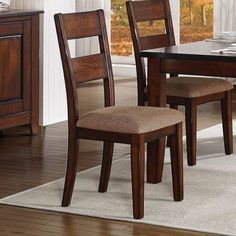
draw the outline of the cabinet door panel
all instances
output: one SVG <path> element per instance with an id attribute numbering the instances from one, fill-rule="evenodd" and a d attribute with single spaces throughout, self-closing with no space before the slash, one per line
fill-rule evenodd
<path id="1" fill-rule="evenodd" d="M 20 36 L 15 38 L 11 37 L 0 38 L 0 62 L 1 60 L 0 67 L 0 102 L 9 101 L 7 100 L 16 99 L 22 99 L 22 82 L 21 59 L 21 38 Z"/>
<path id="2" fill-rule="evenodd" d="M 30 110 L 30 97 L 31 95 L 30 90 L 31 56 L 30 52 L 31 38 L 30 21 L 24 21 L 18 22 L 4 23 L 0 24 L 0 91 L 0 116 L 4 116 L 23 112 Z"/>
<path id="3" fill-rule="evenodd" d="M 8 11 L 0 11 L 0 129 L 4 129 L 24 125 L 30 125 L 30 127 L 32 134 L 36 134 L 39 130 L 39 51 L 39 14 L 43 13 L 43 11 L 30 11 L 9 9 Z"/>

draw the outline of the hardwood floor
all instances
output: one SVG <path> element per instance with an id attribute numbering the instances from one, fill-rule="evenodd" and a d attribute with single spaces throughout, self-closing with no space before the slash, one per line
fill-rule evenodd
<path id="1" fill-rule="evenodd" d="M 0 197 L 4 197 L 48 182 L 63 177 L 66 165 L 67 141 L 67 131 L 66 122 L 63 122 L 43 128 L 41 132 L 38 136 L 30 136 L 28 127 L 23 127 L 2 131 L 0 137 Z M 169 228 L 138 224 L 87 217 L 43 211 L 24 208 L 0 205 L 0 235 L 7 236 L 11 235 L 42 236 L 60 236 L 69 235 L 84 236 L 115 235 L 119 236 L 144 235 L 148 236 L 155 235 L 165 236 L 170 235 L 201 236 L 210 234 L 189 231 Z M 87 169 L 100 164 L 102 149 L 102 144 L 97 142 L 87 141 L 81 141 L 80 152 L 79 171 Z M 130 79 L 122 79 L 116 81 L 116 89 L 117 105 L 136 105 L 136 83 Z M 212 104 L 200 106 L 198 113 L 198 129 L 202 129 L 217 124 L 221 123 L 219 104 L 213 103 Z M 91 98 L 82 101 L 81 107 L 84 113 L 91 109 L 101 107 L 102 105 L 97 98 L 102 92 L 100 85 L 92 83 L 85 87 L 81 88 L 79 92 L 86 94 Z M 129 147 L 125 145 L 115 145 L 114 159 L 120 158 L 129 152 Z M 234 103 L 234 119 L 236 116 L 236 103 Z M 236 98 L 236 90 L 233 97 Z"/>

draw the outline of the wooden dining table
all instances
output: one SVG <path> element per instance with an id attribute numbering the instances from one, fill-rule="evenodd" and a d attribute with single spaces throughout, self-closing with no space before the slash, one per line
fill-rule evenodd
<path id="1" fill-rule="evenodd" d="M 222 50 L 231 45 L 231 43 L 211 41 L 200 41 L 196 42 L 161 48 L 145 50 L 141 52 L 141 57 L 147 58 L 148 62 L 147 84 L 148 88 L 147 99 L 149 107 L 150 106 L 166 107 L 166 74 L 179 75 L 177 74 L 186 75 L 213 76 L 220 77 L 236 77 L 236 53 L 226 53 Z M 148 170 L 150 183 L 157 183 L 161 181 L 161 174 L 157 172 L 157 166 L 161 164 L 164 156 L 165 144 L 164 140 L 161 140 L 157 143 L 151 143 L 148 147 L 148 156 L 154 156 L 150 158 L 153 164 L 149 166 Z M 216 52 L 216 50 L 220 50 L 220 52 Z M 156 153 L 158 149 L 158 156 Z"/>

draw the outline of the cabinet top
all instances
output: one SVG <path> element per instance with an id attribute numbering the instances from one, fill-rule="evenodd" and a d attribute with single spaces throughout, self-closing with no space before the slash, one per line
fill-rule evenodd
<path id="1" fill-rule="evenodd" d="M 14 9 L 10 9 L 5 11 L 0 11 L 0 18 L 10 17 L 21 16 L 28 16 L 40 14 L 45 12 L 41 10 L 20 10 Z"/>

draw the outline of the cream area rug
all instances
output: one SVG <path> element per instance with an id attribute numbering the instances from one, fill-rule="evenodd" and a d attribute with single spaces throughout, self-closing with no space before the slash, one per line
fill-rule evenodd
<path id="1" fill-rule="evenodd" d="M 162 183 L 155 185 L 149 184 L 145 184 L 145 217 L 141 220 L 133 220 L 132 213 L 130 163 L 129 156 L 121 160 L 113 162 L 111 176 L 107 193 L 97 193 L 100 170 L 100 166 L 78 174 L 77 177 L 72 202 L 70 207 L 65 208 L 59 207 L 61 202 L 64 179 L 61 179 L 12 196 L 1 199 L 0 203 L 18 206 L 90 216 L 151 224 L 206 232 L 217 233 L 227 235 L 236 235 L 236 155 L 224 156 L 223 148 L 222 127 L 220 125 L 198 132 L 198 144 L 197 165 L 194 167 L 188 167 L 185 159 L 184 178 L 185 196 L 183 202 L 174 202 L 172 192 L 171 170 L 169 158 L 169 150 L 166 148 L 166 160 L 164 168 L 163 179 Z M 236 122 L 233 127 L 236 128 Z"/>

